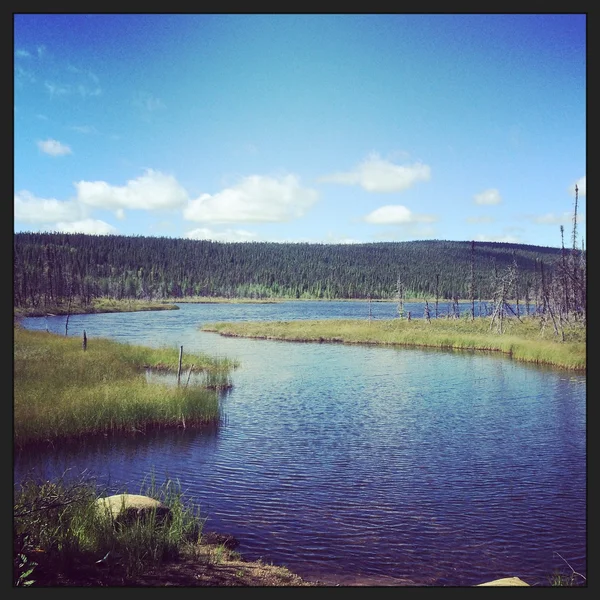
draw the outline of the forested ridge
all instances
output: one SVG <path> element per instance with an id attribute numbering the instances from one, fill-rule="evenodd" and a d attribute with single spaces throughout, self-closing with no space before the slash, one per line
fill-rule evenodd
<path id="1" fill-rule="evenodd" d="M 149 299 L 167 299 L 200 296 L 255 298 L 391 299 L 396 297 L 464 299 L 493 297 L 502 274 L 511 268 L 516 275 L 516 294 L 533 298 L 543 272 L 550 279 L 565 249 L 511 243 L 431 240 L 424 241 L 347 244 L 248 242 L 231 243 L 160 237 L 23 232 L 14 234 L 14 306 L 22 307 L 61 303 L 73 297 L 85 304 L 98 297 Z"/>

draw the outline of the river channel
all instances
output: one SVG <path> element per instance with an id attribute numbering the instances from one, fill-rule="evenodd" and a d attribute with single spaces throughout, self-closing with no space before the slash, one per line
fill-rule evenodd
<path id="1" fill-rule="evenodd" d="M 164 432 L 132 438 L 106 438 L 37 454 L 14 452 L 14 482 L 31 473 L 48 478 L 85 471 L 112 490 L 138 493 L 150 474 L 179 481 L 183 492 L 207 519 L 205 528 L 236 536 L 242 556 L 284 565 L 305 578 L 327 583 L 435 586 L 467 586 L 516 575 L 531 585 L 547 586 L 553 573 L 574 570 L 586 576 L 587 555 L 586 476 L 586 376 L 558 369 L 527 365 L 498 354 L 227 338 L 199 330 L 203 324 L 216 321 L 336 318 L 391 318 L 397 315 L 395 303 L 302 301 L 271 304 L 180 304 L 180 310 L 70 316 L 67 334 L 80 337 L 85 329 L 89 346 L 100 336 L 126 343 L 174 347 L 238 359 L 241 364 L 232 374 L 233 387 L 221 396 L 222 423 L 207 429 Z M 24 318 L 22 326 L 64 334 L 66 317 Z M 416 319 L 423 315 L 422 305 L 404 305 Z"/>

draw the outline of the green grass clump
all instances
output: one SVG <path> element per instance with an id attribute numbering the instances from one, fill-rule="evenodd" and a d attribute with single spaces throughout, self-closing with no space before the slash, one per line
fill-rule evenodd
<path id="1" fill-rule="evenodd" d="M 75 438 L 91 434 L 126 432 L 142 432 L 155 427 L 186 427 L 217 421 L 219 417 L 218 388 L 230 387 L 230 371 L 238 365 L 233 361 L 201 355 L 184 354 L 180 386 L 145 381 L 144 367 L 177 372 L 180 351 L 175 348 L 152 349 L 99 338 L 88 339 L 87 350 L 83 352 L 81 339 L 14 327 L 14 445 L 18 447 L 37 442 L 51 442 L 63 438 Z M 188 385 L 185 377 L 191 370 L 202 375 L 199 383 Z"/>
<path id="2" fill-rule="evenodd" d="M 125 526 L 120 526 L 98 509 L 97 498 L 108 495 L 99 489 L 93 480 L 82 477 L 68 483 L 62 478 L 52 481 L 38 481 L 28 479 L 15 486 L 13 500 L 13 578 L 15 586 L 36 585 L 39 577 L 55 577 L 57 572 L 71 577 L 83 572 L 88 579 L 91 570 L 96 577 L 107 569 L 118 568 L 124 577 L 135 575 L 150 567 L 159 565 L 164 561 L 176 559 L 199 543 L 204 522 L 196 507 L 184 498 L 179 484 L 168 479 L 159 487 L 152 476 L 149 484 L 144 483 L 139 493 L 159 500 L 171 510 L 171 519 L 162 521 L 153 512 L 148 519 L 139 519 Z"/>
<path id="3" fill-rule="evenodd" d="M 480 317 L 473 320 L 465 318 L 455 319 L 433 319 L 429 322 L 424 319 L 350 320 L 346 319 L 300 320 L 284 322 L 266 321 L 207 324 L 201 328 L 205 331 L 213 331 L 224 335 L 293 341 L 330 342 L 477 350 L 502 352 L 517 360 L 560 367 L 580 371 L 586 371 L 586 327 L 575 325 L 565 331 L 565 341 L 555 334 L 551 325 L 541 329 L 539 320 L 534 318 L 516 319 L 506 319 L 503 324 L 503 334 L 498 333 L 495 325 L 491 330 L 489 318 Z"/>

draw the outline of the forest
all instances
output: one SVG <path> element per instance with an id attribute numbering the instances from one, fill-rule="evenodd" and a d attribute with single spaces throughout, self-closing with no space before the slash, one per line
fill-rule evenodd
<path id="1" fill-rule="evenodd" d="M 60 304 L 75 299 L 84 306 L 96 298 L 163 300 L 191 297 L 314 299 L 357 299 L 390 300 L 395 298 L 490 299 L 496 296 L 501 283 L 506 288 L 507 277 L 511 279 L 510 289 L 503 290 L 509 296 L 526 301 L 539 301 L 544 288 L 557 278 L 583 279 L 585 271 L 585 250 L 494 242 L 424 241 L 341 244 L 250 242 L 231 243 L 160 237 L 23 232 L 14 234 L 13 273 L 14 307 L 34 307 Z M 571 291 L 578 287 L 574 281 L 568 286 Z"/>

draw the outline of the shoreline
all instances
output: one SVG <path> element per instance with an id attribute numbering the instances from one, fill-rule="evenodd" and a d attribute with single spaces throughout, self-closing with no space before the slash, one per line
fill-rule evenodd
<path id="1" fill-rule="evenodd" d="M 284 297 L 262 298 L 193 297 L 192 297 L 163 300 L 142 300 L 130 299 L 118 300 L 107 298 L 98 298 L 88 305 L 77 303 L 70 306 L 62 304 L 50 305 L 42 307 L 13 307 L 13 317 L 16 319 L 28 317 L 47 317 L 86 314 L 93 314 L 163 310 L 179 310 L 178 304 L 276 304 L 288 302 L 329 302 L 398 303 L 398 299 L 338 298 L 290 298 Z M 405 298 L 403 304 L 424 304 L 428 302 L 431 307 L 435 306 L 435 300 L 416 298 Z M 438 304 L 454 304 L 453 299 L 438 299 Z M 473 304 L 471 300 L 459 299 L 458 304 L 462 306 Z M 476 299 L 475 303 L 491 304 L 493 300 Z M 534 303 L 530 302 L 530 309 L 533 310 Z M 508 300 L 509 303 L 516 304 L 515 300 Z"/>
<path id="2" fill-rule="evenodd" d="M 583 374 L 587 373 L 586 342 L 578 339 L 566 342 L 540 338 L 534 322 L 530 320 L 526 326 L 519 322 L 511 324 L 511 330 L 500 334 L 487 330 L 488 317 L 477 317 L 474 321 L 462 319 L 432 319 L 430 323 L 423 319 L 380 319 L 376 320 L 342 319 L 318 320 L 221 322 L 206 324 L 201 327 L 201 331 L 217 333 L 225 337 L 240 337 L 300 343 L 334 343 L 394 347 L 433 348 L 448 350 L 501 353 L 520 362 L 565 369 Z"/>

